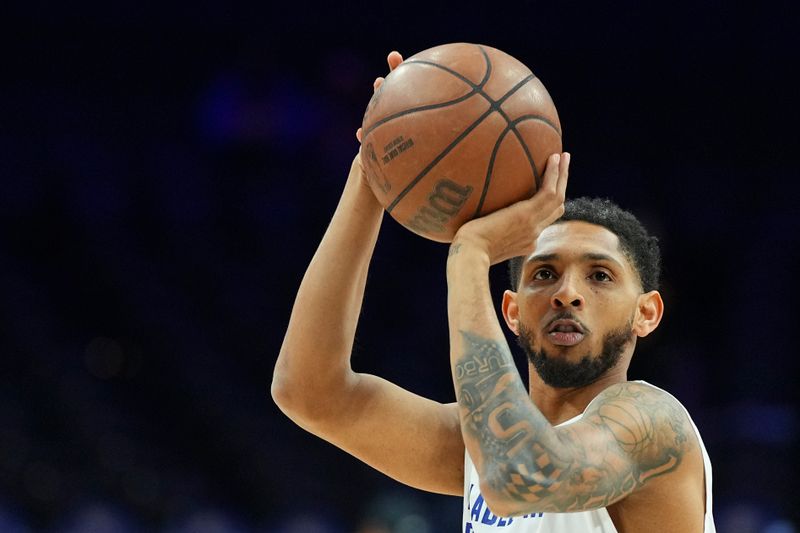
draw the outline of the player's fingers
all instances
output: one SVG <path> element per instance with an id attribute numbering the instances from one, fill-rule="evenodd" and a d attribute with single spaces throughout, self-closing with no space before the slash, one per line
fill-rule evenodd
<path id="1" fill-rule="evenodd" d="M 387 62 L 391 71 L 398 67 L 402 63 L 403 59 L 402 55 L 396 51 L 391 51 L 387 57 Z"/>
<path id="2" fill-rule="evenodd" d="M 561 158 L 560 154 L 556 153 L 549 156 L 544 173 L 542 185 L 542 190 L 552 192 L 556 192 L 558 182 Z"/>
<path id="3" fill-rule="evenodd" d="M 350 173 L 353 174 L 355 172 L 364 173 L 361 157 L 360 147 L 359 150 L 354 158 L 352 164 L 351 162 L 351 166 Z"/>
<path id="4" fill-rule="evenodd" d="M 377 91 L 383 83 L 384 82 L 384 78 L 383 77 L 379 77 L 375 79 L 373 83 L 373 87 L 374 91 Z"/>
<path id="5" fill-rule="evenodd" d="M 569 167 L 571 159 L 571 154 L 568 152 L 564 152 L 560 160 L 558 178 L 556 191 L 558 198 L 563 201 L 566 197 L 566 191 L 569 173 Z"/>

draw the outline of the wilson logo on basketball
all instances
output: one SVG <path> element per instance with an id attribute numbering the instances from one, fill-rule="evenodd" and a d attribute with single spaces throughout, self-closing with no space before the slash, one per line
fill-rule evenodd
<path id="1" fill-rule="evenodd" d="M 422 233 L 441 233 L 445 231 L 448 221 L 459 212 L 473 191 L 473 186 L 462 186 L 452 180 L 445 178 L 436 182 L 433 192 L 428 197 L 428 203 L 422 206 L 413 218 L 407 223 L 408 227 L 414 231 Z"/>

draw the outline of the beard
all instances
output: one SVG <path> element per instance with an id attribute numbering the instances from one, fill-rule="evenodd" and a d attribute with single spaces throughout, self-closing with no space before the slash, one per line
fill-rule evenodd
<path id="1" fill-rule="evenodd" d="M 521 324 L 517 343 L 523 350 L 541 378 L 547 385 L 558 388 L 576 388 L 586 386 L 594 382 L 618 363 L 627 345 L 632 339 L 634 335 L 631 321 L 620 329 L 614 330 L 606 334 L 603 340 L 602 352 L 598 355 L 589 353 L 583 356 L 579 361 L 574 363 L 561 358 L 553 357 L 547 354 L 543 347 L 538 350 L 534 349 L 534 335 Z"/>

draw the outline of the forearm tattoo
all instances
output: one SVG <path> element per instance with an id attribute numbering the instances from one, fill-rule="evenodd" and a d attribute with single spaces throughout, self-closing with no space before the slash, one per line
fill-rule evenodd
<path id="1" fill-rule="evenodd" d="M 464 437 L 480 475 L 494 491 L 520 503 L 520 512 L 544 511 L 557 512 L 576 511 L 603 507 L 629 494 L 654 477 L 673 471 L 694 441 L 693 431 L 682 408 L 664 393 L 646 385 L 628 382 L 617 384 L 603 391 L 587 410 L 580 422 L 555 429 L 535 407 L 521 381 L 507 344 L 462 331 L 464 354 L 455 365 L 455 379 Z"/>

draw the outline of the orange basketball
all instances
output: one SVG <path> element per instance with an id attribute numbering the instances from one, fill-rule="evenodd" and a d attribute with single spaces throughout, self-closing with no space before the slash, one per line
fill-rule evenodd
<path id="1" fill-rule="evenodd" d="M 547 157 L 562 150 L 560 121 L 552 99 L 543 85 L 524 64 L 499 49 L 463 42 L 438 46 L 413 55 L 391 72 L 369 102 L 362 124 L 362 162 L 371 188 L 388 213 L 405 227 L 426 238 L 449 243 L 462 223 L 531 196 L 540 185 Z"/>

